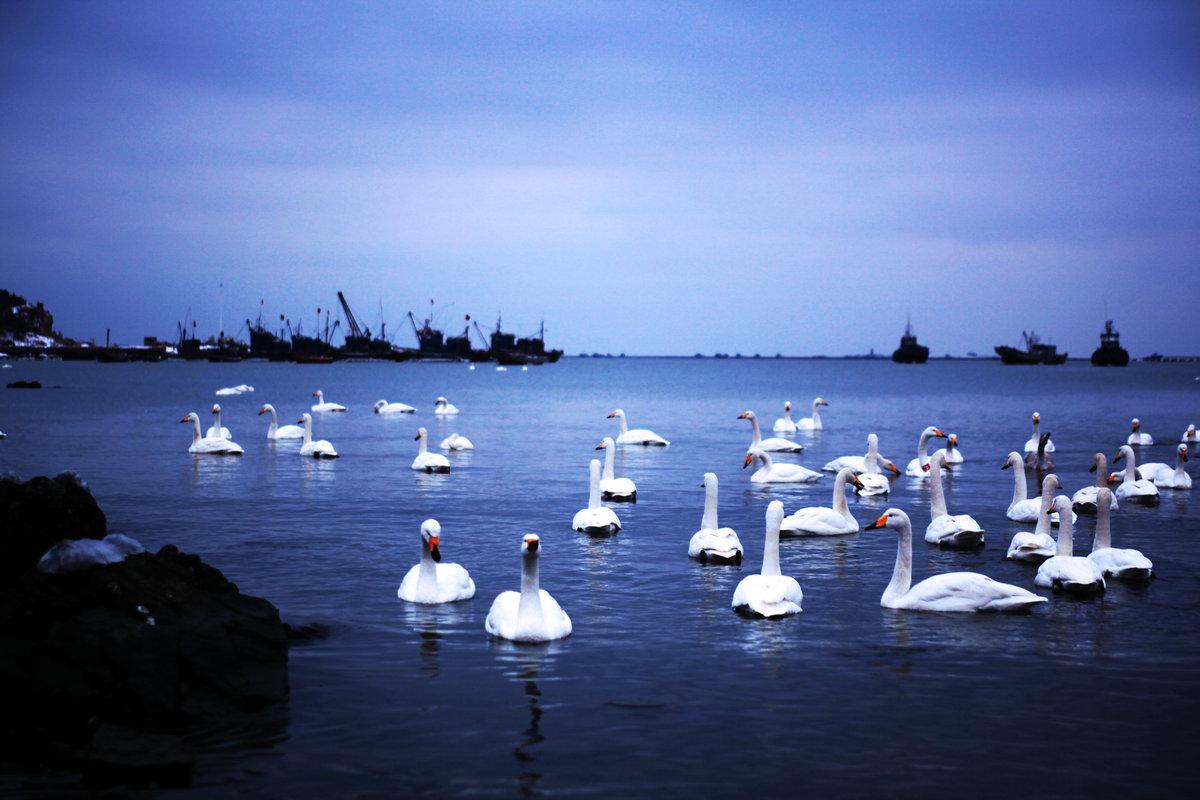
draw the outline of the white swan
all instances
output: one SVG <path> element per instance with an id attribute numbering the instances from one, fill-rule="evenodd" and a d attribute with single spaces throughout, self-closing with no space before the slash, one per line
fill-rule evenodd
<path id="1" fill-rule="evenodd" d="M 690 539 L 688 550 L 689 557 L 697 559 L 703 563 L 726 564 L 741 564 L 743 558 L 744 550 L 737 533 L 732 529 L 719 527 L 718 518 L 718 479 L 714 472 L 705 473 L 702 486 L 705 490 L 705 499 L 704 510 L 700 529 Z"/>
<path id="2" fill-rule="evenodd" d="M 796 442 L 780 437 L 770 437 L 766 439 L 762 439 L 758 420 L 753 410 L 748 410 L 739 415 L 738 419 L 745 419 L 750 421 L 752 428 L 752 442 L 747 452 L 757 448 L 767 452 L 802 452 L 803 446 Z"/>
<path id="3" fill-rule="evenodd" d="M 1097 500 L 1099 488 L 1105 488 L 1108 480 L 1107 465 L 1107 459 L 1103 453 L 1096 452 L 1093 457 L 1093 463 L 1089 471 L 1096 473 L 1096 481 L 1094 485 L 1081 488 L 1072 497 L 1072 506 L 1074 511 L 1094 514 L 1097 510 Z M 1113 496 L 1111 510 L 1118 510 L 1117 500 Z"/>
<path id="4" fill-rule="evenodd" d="M 432 453 L 428 451 L 428 434 L 426 428 L 420 427 L 415 437 L 418 442 L 418 453 L 411 465 L 411 469 L 415 471 L 444 474 L 450 472 L 450 462 L 445 456 L 438 453 Z"/>
<path id="5" fill-rule="evenodd" d="M 232 439 L 231 434 L 228 428 L 223 426 L 221 420 L 221 408 L 219 404 L 214 404 L 212 408 L 212 413 L 214 420 L 213 425 L 206 431 L 206 438 L 213 438 Z"/>
<path id="6" fill-rule="evenodd" d="M 947 612 L 1020 611 L 1047 600 L 1020 587 L 998 582 L 980 573 L 966 572 L 946 573 L 930 577 L 912 587 L 912 526 L 909 518 L 901 509 L 891 508 L 868 526 L 866 530 L 893 528 L 897 534 L 897 554 L 892 577 L 880 600 L 881 607 L 904 610 Z"/>
<path id="7" fill-rule="evenodd" d="M 303 442 L 299 455 L 322 459 L 338 458 L 338 454 L 331 443 L 327 440 L 312 440 L 312 416 L 307 412 L 302 414 L 298 422 L 303 425 Z"/>
<path id="8" fill-rule="evenodd" d="M 1042 494 L 1040 498 L 1028 499 L 1025 469 L 1020 455 L 1014 451 L 1010 453 L 1001 469 L 1013 468 L 1014 478 L 1014 490 L 1012 499 L 1006 513 L 1007 518 L 1019 522 L 1030 523 L 1039 521 L 1044 506 L 1053 507 L 1052 496 L 1046 492 L 1055 488 L 1061 488 L 1056 475 L 1049 475 L 1042 481 Z M 1049 518 L 1052 524 L 1057 525 L 1059 521 L 1058 513 L 1052 511 Z M 1072 511 L 1072 522 L 1077 521 L 1077 516 Z"/>
<path id="9" fill-rule="evenodd" d="M 415 413 L 417 408 L 406 404 L 397 402 L 390 403 L 382 399 L 376 402 L 373 407 L 374 413 L 383 415 L 403 413 L 404 414 Z"/>
<path id="10" fill-rule="evenodd" d="M 1185 464 L 1189 460 L 1188 451 L 1188 445 L 1182 443 L 1177 446 L 1177 456 L 1176 465 L 1173 470 L 1165 465 L 1157 471 L 1152 480 L 1156 487 L 1174 489 L 1191 489 L 1193 484 L 1192 477 L 1185 471 Z"/>
<path id="11" fill-rule="evenodd" d="M 619 434 L 615 441 L 621 445 L 631 444 L 649 446 L 667 446 L 669 442 L 652 431 L 645 429 L 628 429 L 625 412 L 621 409 L 616 409 L 608 415 L 608 418 L 617 418 L 619 422 Z"/>
<path id="12" fill-rule="evenodd" d="M 514 641 L 532 643 L 549 641 L 564 638 L 572 633 L 572 622 L 551 594 L 539 587 L 539 566 L 540 538 L 535 534 L 527 534 L 522 540 L 522 576 L 520 592 L 506 591 L 498 595 L 493 602 L 485 621 L 485 629 L 490 635 Z"/>
<path id="13" fill-rule="evenodd" d="M 192 411 L 179 421 L 180 423 L 193 423 L 193 440 L 188 452 L 196 454 L 233 455 L 244 455 L 243 447 L 228 439 L 201 436 L 201 429 L 198 414 Z"/>
<path id="14" fill-rule="evenodd" d="M 1135 418 L 1131 420 L 1131 433 L 1127 439 L 1127 444 L 1141 446 L 1154 444 L 1152 436 L 1140 430 L 1141 424 L 1139 419 Z"/>
<path id="15" fill-rule="evenodd" d="M 602 476 L 600 482 L 600 488 L 603 499 L 611 500 L 617 502 L 636 502 L 637 494 L 637 489 L 635 484 L 631 479 L 623 477 L 619 478 L 615 477 L 615 468 L 614 464 L 616 447 L 614 441 L 611 437 L 605 437 L 594 449 L 605 450 L 605 457 Z"/>
<path id="16" fill-rule="evenodd" d="M 1158 505 L 1160 498 L 1158 489 L 1152 481 L 1139 477 L 1137 473 L 1135 456 L 1132 447 L 1128 445 L 1123 445 L 1114 457 L 1113 462 L 1115 464 L 1123 459 L 1127 460 L 1122 482 L 1118 486 L 1115 493 L 1117 498 L 1122 501 L 1146 505 Z"/>
<path id="17" fill-rule="evenodd" d="M 946 463 L 952 465 L 962 464 L 964 460 L 958 445 L 958 438 L 956 433 L 950 433 L 947 438 L 947 444 L 945 448 L 941 448 L 934 452 L 943 454 L 945 458 Z"/>
<path id="18" fill-rule="evenodd" d="M 254 387 L 245 384 L 241 384 L 233 387 L 226 387 L 216 390 L 215 394 L 218 396 L 237 396 L 245 393 L 254 392 Z"/>
<path id="19" fill-rule="evenodd" d="M 603 536 L 615 534 L 621 529 L 621 523 L 615 512 L 601 504 L 600 479 L 601 468 L 599 460 L 593 458 L 589 465 L 589 495 L 588 506 L 575 514 L 572 523 L 572 529 L 595 536 Z"/>
<path id="20" fill-rule="evenodd" d="M 348 409 L 345 406 L 335 403 L 324 401 L 323 391 L 318 389 L 311 395 L 317 398 L 317 403 L 312 406 L 311 410 L 318 413 L 325 412 L 344 412 Z"/>
<path id="21" fill-rule="evenodd" d="M 928 442 L 930 438 L 946 438 L 944 433 L 935 426 L 929 426 L 923 430 L 918 440 L 917 457 L 909 461 L 904 474 L 913 477 L 926 477 L 930 470 L 930 458 L 928 454 Z"/>
<path id="22" fill-rule="evenodd" d="M 1073 556 L 1073 527 L 1070 521 L 1070 500 L 1063 495 L 1054 500 L 1061 518 L 1057 538 L 1056 554 L 1039 565 L 1034 585 L 1059 591 L 1065 590 L 1075 594 L 1092 594 L 1105 591 L 1105 581 L 1102 571 L 1094 562 L 1085 557 Z"/>
<path id="23" fill-rule="evenodd" d="M 270 404 L 265 404 L 258 410 L 258 416 L 266 413 L 270 413 L 270 423 L 267 434 L 267 438 L 273 440 L 281 440 L 298 439 L 303 437 L 304 433 L 303 429 L 296 425 L 291 425 L 279 426 L 275 408 Z"/>
<path id="24" fill-rule="evenodd" d="M 1030 439 L 1025 443 L 1024 452 L 1028 453 L 1037 451 L 1040 439 L 1039 429 L 1040 415 L 1036 410 L 1032 415 L 1032 434 Z M 1045 448 L 1047 452 L 1055 452 L 1056 449 L 1052 441 L 1048 440 Z"/>
<path id="25" fill-rule="evenodd" d="M 459 409 L 448 401 L 444 396 L 438 396 L 435 400 L 434 414 L 440 416 L 456 415 L 459 414 Z"/>
<path id="26" fill-rule="evenodd" d="M 469 438 L 455 432 L 440 441 L 440 447 L 442 450 L 453 451 L 463 451 L 476 449 L 473 443 Z"/>
<path id="27" fill-rule="evenodd" d="M 777 500 L 770 502 L 766 512 L 766 531 L 763 560 L 760 573 L 743 578 L 736 587 L 732 600 L 732 607 L 735 612 L 748 616 L 775 618 L 801 613 L 803 593 L 799 584 L 793 577 L 781 575 L 779 552 L 779 542 L 780 526 L 784 515 L 783 504 Z"/>
<path id="28" fill-rule="evenodd" d="M 784 410 L 785 417 L 776 419 L 773 425 L 773 431 L 777 433 L 795 433 L 797 429 L 796 423 L 792 420 L 791 415 L 792 407 L 790 401 L 785 401 Z"/>
<path id="29" fill-rule="evenodd" d="M 1116 549 L 1111 546 L 1110 507 L 1114 501 L 1112 492 L 1105 487 L 1100 490 L 1097 499 L 1097 519 L 1092 551 L 1087 557 L 1105 576 L 1123 580 L 1148 580 L 1154 576 L 1153 563 L 1139 551 L 1134 549 Z"/>
<path id="30" fill-rule="evenodd" d="M 423 604 L 438 604 L 466 600 L 474 597 L 476 588 L 474 582 L 465 568 L 456 563 L 441 563 L 440 545 L 441 527 L 437 519 L 426 519 L 420 527 L 421 553 L 419 562 L 408 571 L 398 589 L 397 594 L 400 599 L 409 602 Z"/>
<path id="31" fill-rule="evenodd" d="M 1057 475 L 1050 474 L 1044 478 L 1042 496 L 1037 501 L 1039 505 L 1037 524 L 1033 532 L 1021 531 L 1013 535 L 1005 559 L 1029 562 L 1040 562 L 1055 555 L 1057 551 L 1057 544 L 1051 534 L 1051 510 L 1053 506 L 1053 490 L 1058 487 Z M 1012 454 L 1020 459 L 1019 454 Z"/>
<path id="32" fill-rule="evenodd" d="M 820 407 L 830 405 L 827 401 L 820 397 L 813 399 L 812 408 L 812 416 L 808 418 L 803 418 L 797 421 L 796 425 L 798 430 L 823 430 L 823 425 L 819 410 Z"/>
<path id="33" fill-rule="evenodd" d="M 767 453 L 759 450 L 755 450 L 745 456 L 743 469 L 747 468 L 757 459 L 762 462 L 762 466 L 753 473 L 750 479 L 752 483 L 814 483 L 822 477 L 821 473 L 806 468 L 800 465 L 784 463 L 775 464 Z"/>
<path id="34" fill-rule="evenodd" d="M 975 519 L 967 514 L 952 515 L 948 513 L 942 486 L 942 471 L 945 467 L 944 456 L 936 453 L 931 460 L 931 498 L 930 502 L 931 518 L 925 536 L 925 542 L 948 548 L 963 549 L 979 547 L 985 545 L 985 535 L 983 530 Z"/>
<path id="35" fill-rule="evenodd" d="M 784 518 L 780 529 L 782 534 L 797 536 L 825 536 L 853 534 L 859 532 L 859 523 L 849 511 L 846 499 L 846 482 L 855 480 L 853 470 L 847 467 L 840 470 L 835 479 L 831 507 L 819 506 L 802 508 Z"/>
<path id="36" fill-rule="evenodd" d="M 891 486 L 888 476 L 884 475 L 881 468 L 885 467 L 894 476 L 898 476 L 900 472 L 899 468 L 891 461 L 883 458 L 877 451 L 877 437 L 872 433 L 868 438 L 868 453 L 864 460 L 865 472 L 858 474 L 857 479 L 854 483 L 856 491 L 860 496 L 876 496 L 889 494 Z"/>
<path id="37" fill-rule="evenodd" d="M 1197 444 L 1200 440 L 1198 436 L 1195 424 L 1189 424 L 1180 441 L 1187 444 Z"/>
<path id="38" fill-rule="evenodd" d="M 878 437 L 874 432 L 867 436 L 867 453 L 863 456 L 852 455 L 839 457 L 828 462 L 822 467 L 822 471 L 836 473 L 845 468 L 849 468 L 859 473 L 870 472 L 870 463 L 872 459 L 878 459 L 878 465 L 899 476 L 899 470 L 893 462 L 883 457 L 878 451 Z"/>
<path id="39" fill-rule="evenodd" d="M 1025 457 L 1025 464 L 1028 469 L 1038 472 L 1051 471 L 1054 466 L 1054 459 L 1052 454 L 1048 449 L 1051 434 L 1048 432 L 1041 434 L 1038 447 L 1036 451 L 1027 453 Z"/>

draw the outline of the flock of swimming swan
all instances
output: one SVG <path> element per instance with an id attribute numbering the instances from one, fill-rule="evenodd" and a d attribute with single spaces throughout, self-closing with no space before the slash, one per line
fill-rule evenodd
<path id="1" fill-rule="evenodd" d="M 1092 456 L 1096 482 L 1067 497 L 1053 468 L 1054 442 L 1039 429 L 1041 416 L 1032 414 L 1032 433 L 1021 452 L 1010 452 L 1001 466 L 1014 472 L 1014 492 L 1006 517 L 1019 523 L 1035 523 L 1035 529 L 1014 534 L 1005 558 L 1037 565 L 1034 586 L 1083 595 L 1104 591 L 1106 579 L 1147 580 L 1153 576 L 1153 563 L 1139 551 L 1112 547 L 1110 515 L 1121 502 L 1152 505 L 1158 503 L 1160 489 L 1191 489 L 1192 479 L 1185 470 L 1190 445 L 1198 442 L 1194 424 L 1189 426 L 1176 449 L 1176 464 L 1149 462 L 1137 465 L 1134 447 L 1154 444 L 1137 419 L 1131 421 L 1131 434 L 1113 458 L 1125 462 L 1124 472 L 1110 472 L 1103 452 Z M 767 505 L 762 567 L 738 582 L 730 606 L 741 615 L 776 619 L 802 612 L 803 592 L 797 580 L 780 572 L 780 538 L 851 535 L 860 532 L 860 524 L 848 509 L 847 490 L 863 496 L 886 495 L 901 468 L 880 453 L 878 435 L 868 434 L 866 455 L 846 455 L 827 462 L 820 472 L 795 464 L 774 462 L 769 453 L 800 453 L 804 445 L 784 437 L 763 438 L 755 412 L 748 410 L 737 417 L 751 424 L 751 440 L 743 466 L 757 465 L 750 483 L 812 483 L 834 472 L 831 506 L 803 507 L 788 515 L 779 499 Z M 893 529 L 897 538 L 897 558 L 880 605 L 895 609 L 948 612 L 1017 611 L 1048 601 L 1045 597 L 975 572 L 949 572 L 912 584 L 912 520 L 905 511 L 891 507 L 865 526 L 865 530 Z M 520 642 L 545 642 L 571 635 L 571 619 L 539 581 L 540 537 L 529 533 L 521 541 L 522 574 L 520 591 L 505 591 L 495 598 L 484 624 L 489 635 Z M 903 474 L 930 482 L 930 517 L 924 541 L 943 548 L 968 549 L 984 546 L 987 534 L 971 515 L 949 513 L 942 478 L 965 460 L 956 436 L 929 425 L 918 437 L 915 457 L 906 464 Z M 619 408 L 607 416 L 618 421 L 618 436 L 605 436 L 594 449 L 605 451 L 604 462 L 590 460 L 588 505 L 573 516 L 572 529 L 594 536 L 610 536 L 621 530 L 619 515 L 603 502 L 637 502 L 637 487 L 630 478 L 615 476 L 614 453 L 618 446 L 668 447 L 668 441 L 649 429 L 629 429 L 625 412 Z M 465 567 L 441 561 L 441 525 L 430 518 L 420 525 L 420 561 L 407 572 L 396 594 L 403 601 L 422 604 L 450 603 L 473 598 L 476 587 Z M 718 525 L 718 476 L 710 471 L 703 476 L 705 499 L 700 528 L 688 541 L 688 556 L 706 564 L 742 564 L 745 551 L 736 530 Z M 279 426 L 275 407 L 264 403 L 257 413 L 269 415 L 268 440 L 302 439 L 301 455 L 319 458 L 338 457 L 329 441 L 312 439 L 313 415 L 305 412 L 295 425 Z M 220 404 L 213 404 L 213 424 L 202 437 L 199 417 L 193 411 L 181 420 L 193 424 L 192 454 L 237 455 L 244 453 L 222 424 Z M 813 400 L 811 417 L 793 421 L 790 401 L 772 431 L 786 434 L 824 429 L 819 410 L 830 404 L 820 397 Z M 429 451 L 427 429 L 417 430 L 418 452 L 411 469 L 429 473 L 450 473 L 447 456 Z M 1080 512 L 1097 516 L 1092 551 L 1086 556 L 1073 555 L 1073 530 Z M 379 400 L 374 407 L 375 414 L 410 414 L 415 407 Z M 469 439 L 455 432 L 440 443 L 444 451 L 474 449 Z M 318 389 L 312 413 L 344 413 L 347 407 L 327 401 Z M 433 413 L 439 417 L 456 416 L 459 408 L 438 396 Z M 1042 476 L 1040 496 L 1029 498 L 1026 469 Z M 947 444 L 930 455 L 929 444 L 943 438 Z"/>

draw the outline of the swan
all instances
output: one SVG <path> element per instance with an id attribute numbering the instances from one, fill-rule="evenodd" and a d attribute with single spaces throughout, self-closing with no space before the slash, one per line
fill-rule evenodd
<path id="1" fill-rule="evenodd" d="M 1039 444 L 1036 451 L 1027 453 L 1025 457 L 1025 464 L 1030 470 L 1039 471 L 1049 471 L 1053 469 L 1054 463 L 1053 456 L 1047 447 L 1051 434 L 1048 432 L 1040 435 Z"/>
<path id="2" fill-rule="evenodd" d="M 819 506 L 802 508 L 784 518 L 780 529 L 782 534 L 794 536 L 825 536 L 853 534 L 859 532 L 859 524 L 849 511 L 846 499 L 846 481 L 855 481 L 854 472 L 851 468 L 847 467 L 840 470 L 835 479 L 831 507 Z"/>
<path id="3" fill-rule="evenodd" d="M 270 423 L 267 434 L 267 439 L 276 440 L 298 439 L 303 437 L 304 433 L 303 429 L 296 425 L 287 425 L 280 427 L 278 424 L 277 416 L 275 408 L 270 404 L 265 404 L 258 410 L 258 416 L 266 413 L 270 413 Z"/>
<path id="4" fill-rule="evenodd" d="M 820 407 L 830 405 L 827 401 L 820 397 L 813 399 L 812 408 L 812 416 L 808 418 L 803 418 L 797 421 L 796 425 L 799 430 L 823 430 L 823 426 L 819 411 Z"/>
<path id="5" fill-rule="evenodd" d="M 201 436 L 201 428 L 197 412 L 191 412 L 179 421 L 180 423 L 193 423 L 193 440 L 188 451 L 194 454 L 237 455 L 244 455 L 243 447 L 228 439 Z"/>
<path id="6" fill-rule="evenodd" d="M 338 458 L 338 454 L 332 445 L 328 440 L 312 440 L 312 416 L 307 412 L 302 414 L 298 421 L 303 427 L 303 443 L 299 453 L 303 456 L 307 456 L 320 459 Z"/>
<path id="7" fill-rule="evenodd" d="M 311 395 L 317 398 L 317 403 L 312 406 L 311 410 L 318 413 L 325 412 L 344 412 L 348 409 L 344 406 L 336 403 L 326 402 L 322 390 L 318 389 Z"/>
<path id="8" fill-rule="evenodd" d="M 756 448 L 768 452 L 802 452 L 803 446 L 796 442 L 780 437 L 770 437 L 762 440 L 759 424 L 755 414 L 752 410 L 748 410 L 739 415 L 738 419 L 745 419 L 750 421 L 752 428 L 752 442 L 747 452 Z"/>
<path id="9" fill-rule="evenodd" d="M 923 430 L 919 438 L 917 450 L 917 456 L 908 463 L 905 474 L 911 477 L 925 477 L 930 469 L 930 458 L 928 454 L 928 442 L 930 438 L 946 438 L 945 434 L 935 426 L 929 426 Z"/>
<path id="10" fill-rule="evenodd" d="M 897 554 L 892 577 L 880 600 L 881 607 L 904 610 L 948 612 L 1020 611 L 1048 600 L 1022 588 L 996 581 L 982 574 L 970 572 L 953 572 L 932 576 L 912 587 L 912 524 L 906 513 L 897 508 L 891 508 L 867 526 L 866 530 L 893 528 L 897 534 Z"/>
<path id="11" fill-rule="evenodd" d="M 373 407 L 374 413 L 379 414 L 415 413 L 416 408 L 406 404 L 397 402 L 390 403 L 382 399 L 376 402 Z"/>
<path id="12" fill-rule="evenodd" d="M 616 447 L 614 441 L 611 437 L 605 437 L 594 449 L 605 450 L 605 458 L 600 487 L 603 499 L 619 502 L 636 502 L 637 496 L 637 489 L 635 483 L 629 478 L 616 478 L 614 467 L 615 451 Z"/>
<path id="13" fill-rule="evenodd" d="M 1148 505 L 1157 505 L 1160 499 L 1158 490 L 1152 481 L 1142 478 L 1137 475 L 1134 451 L 1130 445 L 1123 445 L 1114 457 L 1113 462 L 1115 464 L 1123 459 L 1127 459 L 1123 480 L 1118 486 L 1115 493 L 1116 497 L 1127 502 Z"/>
<path id="14" fill-rule="evenodd" d="M 212 414 L 214 418 L 214 424 L 206 431 L 206 437 L 213 438 L 232 439 L 231 434 L 228 428 L 223 426 L 221 422 L 221 408 L 219 404 L 214 404 L 212 408 Z"/>
<path id="15" fill-rule="evenodd" d="M 440 441 L 440 447 L 442 450 L 453 451 L 475 450 L 473 442 L 468 438 L 456 432 Z"/>
<path id="16" fill-rule="evenodd" d="M 857 475 L 857 479 L 854 484 L 857 493 L 861 496 L 872 496 L 885 495 L 890 492 L 891 485 L 888 477 L 881 473 L 881 467 L 885 467 L 894 476 L 898 476 L 900 472 L 898 467 L 891 461 L 883 458 L 877 451 L 877 437 L 872 433 L 868 438 L 868 453 L 864 460 L 865 471 Z"/>
<path id="17" fill-rule="evenodd" d="M 821 473 L 806 468 L 800 465 L 783 463 L 775 464 L 767 453 L 760 450 L 756 450 L 746 454 L 743 469 L 749 467 L 756 458 L 762 461 L 762 466 L 751 475 L 751 483 L 814 483 L 822 477 Z"/>
<path id="18" fill-rule="evenodd" d="M 608 415 L 608 418 L 618 418 L 620 433 L 615 441 L 620 445 L 634 444 L 648 446 L 667 446 L 669 442 L 650 430 L 644 429 L 628 429 L 625 412 L 621 409 L 616 409 Z"/>
<path id="19" fill-rule="evenodd" d="M 1185 463 L 1189 460 L 1188 453 L 1188 445 L 1180 443 L 1177 447 L 1177 459 L 1175 468 L 1164 467 L 1159 469 L 1153 479 L 1156 487 L 1175 489 L 1192 489 L 1192 478 L 1185 470 Z"/>
<path id="20" fill-rule="evenodd" d="M 950 433 L 947 438 L 947 446 L 934 452 L 944 454 L 946 463 L 952 465 L 962 464 L 964 459 L 958 447 L 958 438 L 956 433 Z"/>
<path id="21" fill-rule="evenodd" d="M 522 576 L 520 592 L 506 591 L 498 595 L 493 602 L 485 621 L 485 629 L 490 635 L 514 641 L 531 643 L 551 641 L 569 636 L 573 630 L 571 620 L 551 594 L 539 587 L 539 566 L 540 538 L 535 534 L 527 534 L 522 540 Z"/>
<path id="22" fill-rule="evenodd" d="M 1108 479 L 1107 468 L 1107 459 L 1103 453 L 1096 452 L 1093 457 L 1093 463 L 1089 470 L 1097 475 L 1095 485 L 1082 488 L 1076 492 L 1072 497 L 1073 510 L 1086 513 L 1095 513 L 1097 509 L 1097 502 L 1098 490 L 1105 487 Z M 1114 495 L 1112 499 L 1111 511 L 1118 511 L 1118 503 Z"/>
<path id="23" fill-rule="evenodd" d="M 872 459 L 878 459 L 879 465 L 898 475 L 899 471 L 895 464 L 878 453 L 878 437 L 874 432 L 867 436 L 867 453 L 863 456 L 852 455 L 848 456 L 842 456 L 828 462 L 822 467 L 822 471 L 836 473 L 847 467 L 860 473 L 869 471 L 869 464 Z"/>
<path id="24" fill-rule="evenodd" d="M 797 429 L 796 423 L 792 420 L 791 415 L 792 407 L 790 401 L 785 401 L 784 410 L 785 417 L 776 419 L 773 425 L 773 431 L 777 433 L 795 433 Z"/>
<path id="25" fill-rule="evenodd" d="M 1040 415 L 1036 410 L 1032 415 L 1032 434 L 1030 439 L 1025 443 L 1024 452 L 1028 453 L 1037 451 L 1040 439 L 1039 431 Z M 1055 452 L 1056 449 L 1052 441 L 1047 440 L 1046 449 L 1049 452 Z"/>
<path id="26" fill-rule="evenodd" d="M 441 563 L 440 545 L 441 527 L 437 519 L 427 519 L 420 526 L 421 548 L 420 562 L 408 571 L 396 592 L 400 599 L 409 602 L 423 604 L 439 604 L 471 599 L 475 594 L 475 585 L 466 569 L 456 563 Z"/>
<path id="27" fill-rule="evenodd" d="M 1058 477 L 1052 474 L 1046 476 L 1043 482 L 1043 493 L 1038 502 L 1040 507 L 1034 532 L 1022 531 L 1015 534 L 1012 539 L 1005 558 L 1011 560 L 1031 562 L 1040 562 L 1055 555 L 1057 551 L 1057 544 L 1050 534 L 1051 526 L 1051 509 L 1053 505 L 1053 490 L 1058 487 Z M 1013 453 L 1017 458 L 1019 464 L 1020 455 Z"/>
<path id="28" fill-rule="evenodd" d="M 1035 580 L 1035 585 L 1044 588 L 1051 588 L 1057 591 L 1065 590 L 1075 594 L 1091 594 L 1105 591 L 1105 581 L 1101 569 L 1090 558 L 1073 556 L 1072 525 L 1069 520 L 1070 510 L 1070 500 L 1064 496 L 1055 498 L 1055 504 L 1060 516 L 1060 523 L 1058 531 L 1056 554 L 1040 564 Z"/>
<path id="29" fill-rule="evenodd" d="M 688 549 L 689 557 L 698 559 L 703 563 L 726 564 L 741 564 L 745 552 L 736 532 L 732 528 L 718 528 L 718 479 L 714 472 L 705 473 L 702 486 L 705 490 L 705 503 L 700 529 L 691 538 Z"/>
<path id="30" fill-rule="evenodd" d="M 732 600 L 732 607 L 735 612 L 748 616 L 768 618 L 777 618 L 800 613 L 803 593 L 799 584 L 794 578 L 781 575 L 779 556 L 779 541 L 780 527 L 784 514 L 782 502 L 775 500 L 770 503 L 766 512 L 766 531 L 763 560 L 760 573 L 743 578 L 736 587 Z"/>
<path id="31" fill-rule="evenodd" d="M 1190 424 L 1181 438 L 1181 443 L 1192 444 L 1197 444 L 1200 440 L 1198 437 L 1195 424 Z"/>
<path id="32" fill-rule="evenodd" d="M 237 396 L 245 393 L 254 392 L 254 387 L 245 384 L 241 384 L 233 387 L 226 387 L 216 390 L 215 393 L 218 396 Z"/>
<path id="33" fill-rule="evenodd" d="M 599 460 L 593 458 L 589 465 L 589 495 L 588 506 L 575 514 L 572 523 L 572 529 L 595 536 L 615 535 L 621 528 L 621 523 L 615 512 L 601 504 L 600 479 L 601 468 Z"/>
<path id="34" fill-rule="evenodd" d="M 459 414 L 459 409 L 448 401 L 444 396 L 438 396 L 435 400 L 434 414 L 440 416 L 456 415 Z"/>
<path id="35" fill-rule="evenodd" d="M 1111 546 L 1110 515 L 1110 508 L 1115 499 L 1112 492 L 1106 487 L 1101 487 L 1097 497 L 1097 520 L 1092 550 L 1087 558 L 1107 577 L 1126 580 L 1147 580 L 1154 577 L 1152 562 L 1136 549 L 1116 549 Z"/>
<path id="36" fill-rule="evenodd" d="M 925 542 L 947 548 L 964 549 L 979 547 L 985 545 L 985 533 L 974 518 L 966 514 L 949 515 L 943 491 L 941 470 L 945 467 L 944 456 L 936 453 L 931 461 L 931 498 L 930 503 L 931 519 L 925 535 Z"/>
<path id="37" fill-rule="evenodd" d="M 428 452 L 428 433 L 424 427 L 420 427 L 414 438 L 420 443 L 418 453 L 411 465 L 411 470 L 429 473 L 450 473 L 450 463 L 444 455 Z"/>
<path id="38" fill-rule="evenodd" d="M 1014 468 L 1014 488 L 1013 497 L 1005 515 L 1012 520 L 1025 523 L 1040 522 L 1040 517 L 1044 506 L 1053 507 L 1052 495 L 1047 492 L 1052 492 L 1054 488 L 1061 488 L 1056 475 L 1049 475 L 1043 480 L 1041 498 L 1028 499 L 1025 470 L 1021 457 L 1016 451 L 1010 453 L 1001 469 Z M 1057 525 L 1060 520 L 1056 511 L 1049 515 L 1052 524 Z M 1077 521 L 1077 516 L 1072 511 L 1072 522 Z"/>
<path id="39" fill-rule="evenodd" d="M 1141 432 L 1140 428 L 1141 424 L 1139 419 L 1135 418 L 1131 420 L 1131 433 L 1127 440 L 1127 445 L 1153 445 L 1153 439 L 1151 435 Z"/>

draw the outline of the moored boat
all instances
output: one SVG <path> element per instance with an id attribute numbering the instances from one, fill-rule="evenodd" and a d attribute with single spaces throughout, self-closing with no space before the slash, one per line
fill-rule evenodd
<path id="1" fill-rule="evenodd" d="M 1011 365 L 1032 365 L 1036 364 L 1059 365 L 1065 363 L 1068 353 L 1058 353 L 1055 345 L 1042 342 L 1034 331 L 1022 331 L 1022 348 L 1001 345 L 994 348 L 1004 364 Z"/>
<path id="2" fill-rule="evenodd" d="M 1112 320 L 1106 320 L 1104 328 L 1100 335 L 1100 346 L 1092 353 L 1091 362 L 1094 366 L 1112 366 L 1123 367 L 1128 365 L 1130 358 L 1129 353 L 1120 344 L 1120 335 L 1115 329 Z"/>

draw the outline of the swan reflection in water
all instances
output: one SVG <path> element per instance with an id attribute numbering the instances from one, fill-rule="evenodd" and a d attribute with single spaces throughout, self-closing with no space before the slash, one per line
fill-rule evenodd
<path id="1" fill-rule="evenodd" d="M 419 638 L 420 668 L 421 673 L 432 680 L 440 676 L 439 654 L 442 642 L 448 632 L 452 632 L 454 628 L 470 629 L 472 624 L 472 618 L 466 603 L 417 604 L 413 603 L 403 603 L 405 620 L 416 632 Z"/>
<path id="2" fill-rule="evenodd" d="M 493 640 L 492 645 L 501 660 L 512 665 L 512 669 L 505 671 L 506 676 L 521 684 L 529 713 L 529 723 L 521 732 L 520 738 L 512 753 L 518 764 L 517 782 L 519 794 L 523 797 L 533 797 L 539 794 L 537 785 L 543 774 L 536 769 L 537 747 L 546 738 L 541 729 L 542 718 L 545 712 L 542 702 L 542 692 L 538 680 L 545 669 L 553 664 L 553 656 L 565 645 L 561 642 L 551 642 L 537 645 L 519 644 L 503 640 Z"/>

